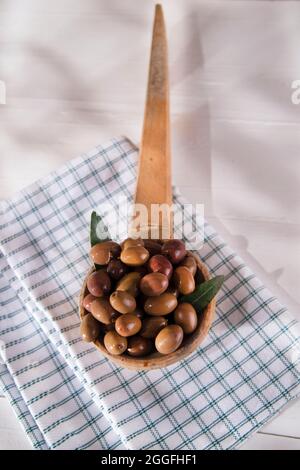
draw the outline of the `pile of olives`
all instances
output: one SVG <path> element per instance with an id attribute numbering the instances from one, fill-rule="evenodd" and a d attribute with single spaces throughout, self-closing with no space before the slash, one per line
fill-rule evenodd
<path id="1" fill-rule="evenodd" d="M 92 246 L 90 253 L 91 259 L 98 269 L 88 276 L 86 287 L 88 292 L 83 299 L 84 315 L 81 322 L 81 333 L 84 340 L 88 342 L 100 339 L 109 353 L 115 355 L 127 354 L 136 357 L 145 356 L 156 351 L 162 354 L 170 354 L 179 348 L 185 336 L 194 332 L 198 322 L 198 316 L 192 304 L 180 301 L 181 297 L 194 291 L 197 277 L 197 265 L 194 257 L 188 254 L 183 241 L 174 239 L 163 242 L 156 240 L 146 240 L 129 238 L 120 244 L 113 241 L 105 241 Z"/>

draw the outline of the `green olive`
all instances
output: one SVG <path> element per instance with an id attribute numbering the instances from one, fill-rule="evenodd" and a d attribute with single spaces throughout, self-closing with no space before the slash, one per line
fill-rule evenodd
<path id="1" fill-rule="evenodd" d="M 169 354 L 173 352 L 179 348 L 182 342 L 183 338 L 183 332 L 182 328 L 178 325 L 169 325 L 164 328 L 160 331 L 156 337 L 155 342 L 155 346 L 158 352 L 162 354 Z"/>
<path id="2" fill-rule="evenodd" d="M 121 336 L 115 331 L 109 331 L 105 334 L 104 339 L 104 345 L 108 352 L 113 355 L 121 355 L 127 348 L 127 340 L 126 338 Z"/>
<path id="3" fill-rule="evenodd" d="M 130 356 L 137 357 L 144 356 L 148 354 L 152 351 L 153 347 L 153 344 L 151 340 L 137 335 L 133 336 L 128 339 L 128 344 L 127 351 Z"/>
<path id="4" fill-rule="evenodd" d="M 91 313 L 87 313 L 82 319 L 81 321 L 80 330 L 81 335 L 84 341 L 89 342 L 95 341 L 98 337 L 100 332 L 100 323 L 93 317 Z"/>
<path id="5" fill-rule="evenodd" d="M 130 272 L 121 278 L 119 282 L 117 284 L 116 289 L 120 291 L 125 291 L 129 293 L 135 298 L 138 294 L 138 286 L 141 278 L 141 274 L 138 272 Z"/>
<path id="6" fill-rule="evenodd" d="M 192 293 L 195 289 L 195 280 L 193 275 L 191 271 L 185 266 L 181 266 L 177 267 L 174 273 L 174 281 L 176 285 L 178 288 L 180 294 L 186 295 Z"/>
<path id="7" fill-rule="evenodd" d="M 121 252 L 121 254 L 120 258 L 123 263 L 130 266 L 140 266 L 146 263 L 149 258 L 149 252 L 143 246 L 137 245 L 139 246 L 132 246 L 125 249 Z"/>
<path id="8" fill-rule="evenodd" d="M 160 295 L 155 297 L 149 297 L 146 301 L 144 307 L 145 312 L 151 315 L 166 315 L 172 312 L 177 306 L 177 298 L 170 293 L 164 293 Z"/>
<path id="9" fill-rule="evenodd" d="M 136 315 L 129 313 L 119 316 L 115 323 L 115 328 L 118 334 L 124 337 L 132 336 L 139 332 L 141 328 L 142 324 L 141 320 Z"/>
<path id="10" fill-rule="evenodd" d="M 115 311 L 108 300 L 109 299 L 103 298 L 98 298 L 93 301 L 91 305 L 91 312 L 94 317 L 95 318 L 100 322 L 107 325 L 114 322 L 119 315 L 119 313 Z"/>
<path id="11" fill-rule="evenodd" d="M 196 326 L 197 328 L 198 319 L 196 311 L 192 304 L 188 303 L 179 303 L 174 313 L 174 320 L 176 324 L 182 327 L 183 331 L 185 334 L 189 334 L 196 330 Z"/>
<path id="12" fill-rule="evenodd" d="M 167 276 L 158 272 L 154 273 L 152 273 L 148 274 L 141 279 L 140 284 L 140 288 L 143 294 L 150 297 L 151 296 L 157 296 L 165 292 L 168 287 L 169 282 Z"/>
<path id="13" fill-rule="evenodd" d="M 143 337 L 146 338 L 155 338 L 160 331 L 165 327 L 167 326 L 168 322 L 168 321 L 165 317 L 161 316 L 150 316 L 143 319 L 142 320 L 142 327 L 139 334 Z"/>
<path id="14" fill-rule="evenodd" d="M 110 303 L 115 310 L 123 314 L 130 313 L 134 311 L 136 307 L 136 303 L 135 299 L 132 295 L 125 291 L 121 291 L 117 290 L 111 294 L 110 297 Z"/>

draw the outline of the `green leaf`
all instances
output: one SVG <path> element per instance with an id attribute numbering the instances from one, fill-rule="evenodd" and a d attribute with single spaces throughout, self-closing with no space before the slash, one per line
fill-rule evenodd
<path id="1" fill-rule="evenodd" d="M 181 302 L 187 302 L 192 304 L 198 312 L 202 311 L 211 301 L 214 298 L 221 287 L 224 281 L 224 275 L 220 275 L 213 278 L 198 285 L 193 293 L 186 295 L 181 298 Z"/>
<path id="2" fill-rule="evenodd" d="M 101 216 L 99 216 L 94 210 L 91 215 L 90 230 L 90 240 L 91 246 L 93 246 L 98 243 L 109 240 L 109 235 L 107 227 L 105 225 L 102 220 Z"/>

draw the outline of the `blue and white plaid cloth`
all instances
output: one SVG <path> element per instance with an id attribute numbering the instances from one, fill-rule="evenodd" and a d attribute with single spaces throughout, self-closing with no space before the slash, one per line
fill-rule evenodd
<path id="1" fill-rule="evenodd" d="M 213 274 L 225 274 L 225 282 L 218 300 L 217 314 L 210 333 L 203 345 L 187 359 L 164 370 L 137 372 L 119 368 L 108 361 L 90 344 L 86 344 L 80 339 L 77 300 L 83 279 L 89 267 L 89 220 L 92 209 L 100 210 L 103 202 L 116 201 L 121 196 L 132 197 L 135 185 L 137 150 L 126 138 L 114 140 L 73 161 L 10 199 L 1 203 L 0 258 L 1 275 L 0 280 L 1 305 L 0 314 L 1 355 L 0 376 L 3 388 L 36 449 L 231 449 L 236 447 L 277 413 L 300 392 L 300 327 L 242 261 L 223 241 L 209 225 L 205 224 L 205 243 L 199 254 Z"/>

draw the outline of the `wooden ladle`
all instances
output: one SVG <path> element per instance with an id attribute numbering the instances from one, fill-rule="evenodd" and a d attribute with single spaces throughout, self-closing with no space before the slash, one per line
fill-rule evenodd
<path id="1" fill-rule="evenodd" d="M 142 225 L 134 220 L 130 232 L 131 237 L 138 231 L 142 232 L 144 238 L 167 238 L 163 235 L 168 232 L 168 238 L 173 238 L 173 228 L 172 211 L 167 212 L 165 217 L 158 220 L 151 217 L 151 209 L 153 204 L 165 204 L 171 207 L 172 203 L 170 151 L 169 98 L 169 90 L 167 56 L 167 43 L 163 13 L 161 5 L 156 5 L 153 32 L 147 94 L 142 141 L 140 151 L 135 204 L 143 204 L 147 208 L 149 217 L 147 223 Z M 163 368 L 183 359 L 189 355 L 197 348 L 207 335 L 213 320 L 216 303 L 214 298 L 199 316 L 198 326 L 195 331 L 185 338 L 180 348 L 171 354 L 163 355 L 157 352 L 145 357 L 132 357 L 126 354 L 116 356 L 110 355 L 99 338 L 94 342 L 95 346 L 110 360 L 120 366 L 137 370 Z M 207 268 L 193 252 L 187 253 L 195 257 L 198 269 L 198 275 L 207 280 L 211 278 Z M 95 268 L 91 268 L 86 277 L 80 293 L 80 318 L 84 316 L 85 312 L 82 306 L 82 300 L 88 292 L 86 285 L 87 278 Z"/>

